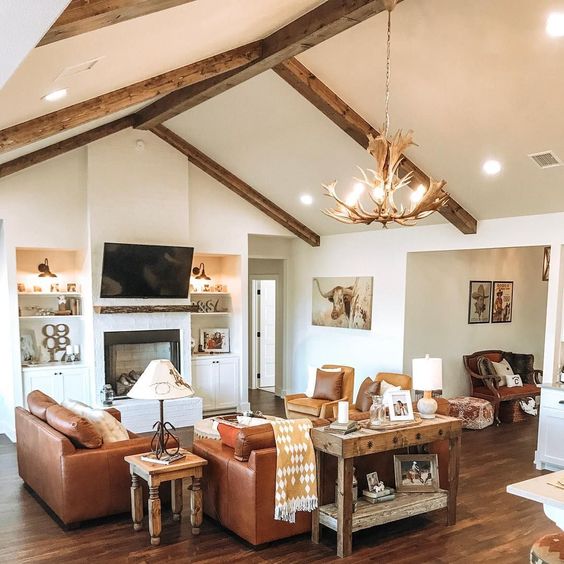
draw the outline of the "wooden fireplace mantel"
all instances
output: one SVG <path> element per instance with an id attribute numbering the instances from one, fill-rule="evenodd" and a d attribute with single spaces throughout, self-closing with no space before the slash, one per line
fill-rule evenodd
<path id="1" fill-rule="evenodd" d="M 189 305 L 144 305 L 136 306 L 132 305 L 124 306 L 94 306 L 94 312 L 97 314 L 124 314 L 147 313 L 195 313 L 199 311 L 197 304 L 191 304 Z"/>

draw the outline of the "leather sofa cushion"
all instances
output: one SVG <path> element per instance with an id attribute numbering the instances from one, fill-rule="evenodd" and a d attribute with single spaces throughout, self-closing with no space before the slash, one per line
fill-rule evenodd
<path id="1" fill-rule="evenodd" d="M 225 445 L 230 447 L 234 449 L 235 447 L 237 436 L 240 428 L 230 425 L 222 423 L 219 423 L 217 427 L 218 432 L 221 438 L 221 442 Z"/>
<path id="2" fill-rule="evenodd" d="M 344 372 L 327 372 L 321 369 L 317 369 L 316 380 L 314 393 L 312 399 L 334 401 L 338 400 L 342 398 L 343 380 Z"/>
<path id="3" fill-rule="evenodd" d="M 297 398 L 290 401 L 288 405 L 291 411 L 315 416 L 319 416 L 322 407 L 327 401 L 322 399 L 306 398 Z"/>
<path id="4" fill-rule="evenodd" d="M 76 447 L 93 449 L 101 447 L 103 443 L 103 437 L 90 422 L 60 405 L 51 405 L 46 412 L 46 420 L 49 425 L 70 439 Z"/>
<path id="5" fill-rule="evenodd" d="M 272 448 L 276 446 L 273 428 L 270 424 L 265 424 L 242 429 L 238 429 L 235 439 L 234 450 L 234 457 L 240 461 L 247 461 L 252 451 L 268 448 Z"/>
<path id="6" fill-rule="evenodd" d="M 39 390 L 34 390 L 27 395 L 27 402 L 29 410 L 33 415 L 44 421 L 47 421 L 46 414 L 47 409 L 52 406 L 59 404 L 54 399 Z"/>
<path id="7" fill-rule="evenodd" d="M 360 388 L 359 388 L 356 401 L 355 406 L 358 411 L 363 412 L 369 411 L 370 407 L 372 404 L 372 400 L 369 394 L 377 394 L 379 390 L 380 386 L 380 382 L 374 382 L 371 378 L 367 377 L 361 384 Z"/>

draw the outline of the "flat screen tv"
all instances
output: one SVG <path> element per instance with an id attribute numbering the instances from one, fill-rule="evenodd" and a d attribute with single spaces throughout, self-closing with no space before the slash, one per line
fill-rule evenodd
<path id="1" fill-rule="evenodd" d="M 188 298 L 190 276 L 194 249 L 190 247 L 105 243 L 104 248 L 101 290 L 101 298 Z"/>

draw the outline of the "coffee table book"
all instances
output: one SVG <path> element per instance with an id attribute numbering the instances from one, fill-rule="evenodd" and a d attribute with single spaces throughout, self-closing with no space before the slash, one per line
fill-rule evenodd
<path id="1" fill-rule="evenodd" d="M 174 455 L 165 455 L 158 459 L 155 454 L 151 453 L 144 454 L 140 457 L 142 461 L 164 465 L 166 465 L 182 460 L 187 456 L 184 453 L 180 452 Z"/>

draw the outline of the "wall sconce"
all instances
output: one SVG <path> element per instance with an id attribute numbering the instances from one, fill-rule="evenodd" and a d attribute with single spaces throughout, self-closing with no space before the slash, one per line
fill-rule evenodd
<path id="1" fill-rule="evenodd" d="M 199 267 L 195 267 L 192 269 L 192 273 L 195 277 L 195 279 L 200 280 L 206 280 L 208 281 L 212 279 L 210 277 L 206 275 L 205 271 L 205 267 L 204 262 L 200 263 Z"/>
<path id="2" fill-rule="evenodd" d="M 45 258 L 44 262 L 39 264 L 38 267 L 39 274 L 38 277 L 41 278 L 53 278 L 57 277 L 57 275 L 51 272 L 49 266 L 48 260 L 49 259 Z"/>

